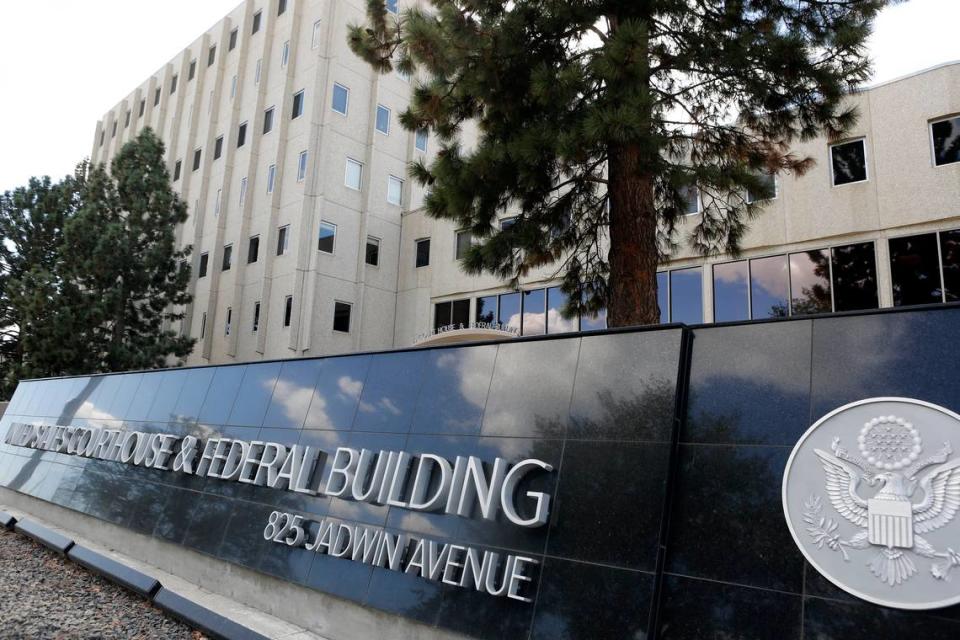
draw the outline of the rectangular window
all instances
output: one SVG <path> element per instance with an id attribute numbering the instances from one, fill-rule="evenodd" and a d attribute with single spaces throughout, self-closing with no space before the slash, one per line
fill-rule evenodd
<path id="1" fill-rule="evenodd" d="M 229 37 L 229 41 L 228 50 L 230 51 L 234 50 L 237 44 L 238 34 L 238 28 L 234 28 L 230 33 Z"/>
<path id="2" fill-rule="evenodd" d="M 201 149 L 195 149 L 192 168 L 193 172 L 200 168 L 201 160 Z"/>
<path id="3" fill-rule="evenodd" d="M 224 246 L 222 264 L 222 271 L 227 271 L 231 269 L 232 263 L 232 244 L 228 244 Z"/>
<path id="4" fill-rule="evenodd" d="M 829 254 L 828 250 L 813 250 L 789 255 L 790 282 L 791 296 L 791 315 L 802 315 L 828 312 L 832 310 Z"/>
<path id="5" fill-rule="evenodd" d="M 867 170 L 865 156 L 865 143 L 863 139 L 851 141 L 830 146 L 832 182 L 834 186 L 867 181 Z"/>
<path id="6" fill-rule="evenodd" d="M 105 138 L 105 131 L 101 129 L 101 132 L 99 140 L 99 146 L 103 147 L 102 146 L 104 142 Z"/>
<path id="7" fill-rule="evenodd" d="M 274 189 L 276 174 L 276 164 L 272 164 L 268 166 L 267 177 L 267 193 L 269 194 L 273 193 Z"/>
<path id="8" fill-rule="evenodd" d="M 894 306 L 900 306 L 937 303 L 943 302 L 943 284 L 941 272 L 940 250 L 936 232 L 892 239 L 889 242 L 892 281 L 893 301 Z"/>
<path id="9" fill-rule="evenodd" d="M 203 312 L 201 315 L 200 338 L 204 338 L 205 334 L 205 330 L 207 317 L 207 313 Z"/>
<path id="10" fill-rule="evenodd" d="M 260 317 L 260 310 L 261 304 L 258 300 L 254 304 L 253 315 L 252 328 L 252 332 L 256 333 L 259 329 Z"/>
<path id="11" fill-rule="evenodd" d="M 747 320 L 750 318 L 749 289 L 749 266 L 746 260 L 713 265 L 714 317 L 714 322 L 721 322 Z"/>
<path id="12" fill-rule="evenodd" d="M 758 183 L 756 190 L 748 189 L 747 194 L 747 202 L 752 203 L 776 199 L 777 195 L 777 186 L 776 177 L 774 174 L 764 173 L 757 176 Z"/>
<path id="13" fill-rule="evenodd" d="M 564 317 L 564 310 L 568 300 L 567 294 L 563 292 L 560 287 L 551 287 L 546 290 L 547 295 L 546 316 L 546 329 L 548 334 L 571 333 L 579 330 L 579 323 L 577 317 L 568 318 Z"/>
<path id="14" fill-rule="evenodd" d="M 434 329 L 450 326 L 463 326 L 465 327 L 469 325 L 469 319 L 470 299 L 457 300 L 439 303 L 435 304 L 434 321 Z"/>
<path id="15" fill-rule="evenodd" d="M 543 335 L 546 330 L 546 293 L 544 289 L 536 289 L 534 290 L 524 291 L 522 297 L 522 314 L 521 331 L 522 335 Z"/>
<path id="16" fill-rule="evenodd" d="M 786 317 L 789 312 L 789 273 L 787 256 L 779 255 L 750 260 L 750 290 L 752 319 L 758 319 L 772 317 Z"/>
<path id="17" fill-rule="evenodd" d="M 347 115 L 348 111 L 349 97 L 349 89 L 343 85 L 335 82 L 333 86 L 332 107 L 334 111 L 343 115 Z"/>
<path id="18" fill-rule="evenodd" d="M 293 300 L 292 296 L 287 295 L 285 298 L 283 320 L 283 327 L 290 327 L 292 318 L 292 306 Z"/>
<path id="19" fill-rule="evenodd" d="M 248 181 L 247 177 L 242 177 L 240 183 L 239 206 L 242 210 L 243 205 L 244 206 L 247 189 Z"/>
<path id="20" fill-rule="evenodd" d="M 320 226 L 318 246 L 318 250 L 325 253 L 334 254 L 336 231 L 336 225 L 328 222 L 321 222 Z"/>
<path id="21" fill-rule="evenodd" d="M 322 21 L 318 20 L 314 22 L 313 26 L 311 44 L 311 49 L 316 49 L 319 47 L 321 36 L 321 22 Z"/>
<path id="22" fill-rule="evenodd" d="M 223 136 L 218 136 L 215 141 L 214 160 L 218 160 L 222 155 L 223 143 Z"/>
<path id="23" fill-rule="evenodd" d="M 182 160 L 177 160 L 174 167 L 173 181 L 176 181 L 180 179 L 182 164 Z"/>
<path id="24" fill-rule="evenodd" d="M 286 10 L 287 5 L 287 1 L 285 0 L 278 0 L 278 11 L 277 15 L 279 16 L 283 14 Z"/>
<path id="25" fill-rule="evenodd" d="M 264 111 L 263 130 L 263 135 L 267 134 L 272 131 L 273 125 L 274 107 L 270 107 Z"/>
<path id="26" fill-rule="evenodd" d="M 701 202 L 699 189 L 695 186 L 685 186 L 678 189 L 680 196 L 684 202 L 684 206 L 682 211 L 684 215 L 691 215 L 700 213 L 701 207 Z"/>
<path id="27" fill-rule="evenodd" d="M 505 231 L 510 229 L 515 225 L 517 221 L 517 217 L 511 217 L 500 220 L 500 227 L 501 231 Z"/>
<path id="28" fill-rule="evenodd" d="M 130 123 L 131 114 L 130 110 L 127 110 L 125 114 L 125 128 L 128 128 Z"/>
<path id="29" fill-rule="evenodd" d="M 237 148 L 242 147 L 245 143 L 246 134 L 247 130 L 247 124 L 248 123 L 244 122 L 239 125 L 238 131 L 237 142 Z"/>
<path id="30" fill-rule="evenodd" d="M 943 268 L 945 302 L 960 302 L 960 229 L 940 232 L 941 257 Z"/>
<path id="31" fill-rule="evenodd" d="M 378 132 L 385 134 L 389 134 L 390 126 L 390 116 L 391 114 L 390 109 L 382 105 L 378 105 L 376 112 L 376 121 L 375 125 Z"/>
<path id="32" fill-rule="evenodd" d="M 225 324 L 224 329 L 224 336 L 229 336 L 230 335 L 232 319 L 232 308 L 228 307 L 226 310 Z"/>
<path id="33" fill-rule="evenodd" d="M 254 81 L 255 85 L 259 85 L 261 77 L 262 63 L 262 58 L 256 61 L 255 68 Z"/>
<path id="34" fill-rule="evenodd" d="M 196 68 L 196 60 L 194 59 L 190 61 L 188 71 L 188 82 L 193 80 L 195 76 Z"/>
<path id="35" fill-rule="evenodd" d="M 472 245 L 472 236 L 470 232 L 466 230 L 456 231 L 455 238 L 455 258 L 459 260 L 463 259 Z"/>
<path id="36" fill-rule="evenodd" d="M 295 119 L 301 116 L 303 112 L 304 100 L 304 91 L 302 90 L 294 94 L 291 115 L 291 119 Z"/>
<path id="37" fill-rule="evenodd" d="M 289 51 L 290 45 L 289 41 L 285 41 L 282 46 L 281 57 L 281 69 L 287 66 L 289 59 Z"/>
<path id="38" fill-rule="evenodd" d="M 306 175 L 308 158 L 308 152 L 305 150 L 300 152 L 298 160 L 297 182 L 301 182 L 304 181 Z"/>
<path id="39" fill-rule="evenodd" d="M 114 120 L 112 126 L 112 132 L 111 137 L 115 139 L 118 124 L 116 120 Z"/>
<path id="40" fill-rule="evenodd" d="M 427 128 L 421 128 L 416 131 L 415 138 L 415 147 L 417 150 L 425 153 L 427 151 L 428 139 L 429 136 Z"/>
<path id="41" fill-rule="evenodd" d="M 366 242 L 365 261 L 366 265 L 375 266 L 379 265 L 380 239 L 368 235 Z"/>
<path id="42" fill-rule="evenodd" d="M 681 269 L 670 272 L 670 322 L 677 322 L 690 324 L 703 323 L 702 270 L 699 266 L 694 268 Z"/>
<path id="43" fill-rule="evenodd" d="M 834 310 L 838 312 L 878 308 L 878 298 L 874 242 L 866 242 L 831 248 L 832 283 Z"/>
<path id="44" fill-rule="evenodd" d="M 235 98 L 237 93 L 238 85 L 238 75 L 233 75 L 231 81 L 230 98 L 231 100 Z"/>
<path id="45" fill-rule="evenodd" d="M 155 93 L 154 106 L 160 105 L 159 104 L 161 96 L 161 90 L 158 86 L 158 88 L 156 88 Z"/>
<path id="46" fill-rule="evenodd" d="M 484 323 L 493 324 L 497 323 L 497 296 L 487 296 L 487 297 L 476 298 L 475 321 L 479 323 Z"/>
<path id="47" fill-rule="evenodd" d="M 415 265 L 417 268 L 429 266 L 430 262 L 430 238 L 416 239 L 416 252 Z"/>
<path id="48" fill-rule="evenodd" d="M 249 239 L 248 250 L 248 264 L 255 263 L 258 261 L 259 245 L 259 236 L 255 235 Z"/>
<path id="49" fill-rule="evenodd" d="M 520 293 L 511 293 L 498 296 L 498 310 L 499 322 L 508 328 L 520 333 L 522 321 L 521 303 L 522 298 Z"/>
<path id="50" fill-rule="evenodd" d="M 146 102 L 145 99 L 141 99 L 139 105 L 139 111 L 138 118 L 142 118 L 145 112 L 145 106 Z"/>
<path id="51" fill-rule="evenodd" d="M 222 189 L 218 189 L 216 193 L 214 211 L 214 216 L 219 216 L 220 212 L 222 192 Z"/>
<path id="52" fill-rule="evenodd" d="M 935 166 L 940 166 L 960 162 L 960 115 L 948 118 L 930 124 L 934 162 Z"/>
<path id="53" fill-rule="evenodd" d="M 257 11 L 257 12 L 253 14 L 252 21 L 251 35 L 255 34 L 259 31 L 261 22 L 261 11 Z"/>
<path id="54" fill-rule="evenodd" d="M 209 48 L 208 55 L 208 67 L 213 65 L 216 59 L 216 50 L 217 48 L 215 44 Z"/>
<path id="55" fill-rule="evenodd" d="M 336 300 L 334 309 L 333 330 L 338 332 L 349 333 L 350 329 L 351 304 L 337 301 Z"/>
<path id="56" fill-rule="evenodd" d="M 606 309 L 601 309 L 594 314 L 588 315 L 581 315 L 579 319 L 580 331 L 584 332 L 597 331 L 607 329 L 607 313 Z M 665 320 L 661 318 L 661 322 L 665 322 Z"/>
<path id="57" fill-rule="evenodd" d="M 208 265 L 208 261 L 209 257 L 207 252 L 202 252 L 200 256 L 198 271 L 198 279 L 206 277 L 207 273 Z"/>
<path id="58" fill-rule="evenodd" d="M 398 4 L 397 0 L 386 0 L 386 8 L 388 12 L 396 14 L 398 13 Z"/>
<path id="59" fill-rule="evenodd" d="M 286 254 L 288 249 L 289 237 L 289 225 L 285 225 L 278 228 L 277 250 L 276 254 L 279 256 Z"/>
<path id="60" fill-rule="evenodd" d="M 387 201 L 391 204 L 401 206 L 402 202 L 402 196 L 404 181 L 397 177 L 392 175 L 388 177 Z"/>
<path id="61" fill-rule="evenodd" d="M 360 190 L 362 183 L 363 164 L 350 158 L 347 158 L 345 172 L 345 184 L 349 189 Z"/>

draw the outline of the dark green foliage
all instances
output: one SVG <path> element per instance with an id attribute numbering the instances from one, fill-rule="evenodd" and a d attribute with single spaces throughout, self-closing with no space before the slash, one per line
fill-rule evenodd
<path id="1" fill-rule="evenodd" d="M 609 306 L 611 325 L 657 321 L 655 266 L 683 241 L 705 254 L 737 250 L 749 220 L 763 205 L 747 202 L 746 191 L 762 192 L 764 173 L 804 173 L 813 160 L 789 154 L 789 144 L 825 133 L 834 139 L 854 122 L 856 115 L 843 98 L 870 77 L 864 45 L 873 17 L 889 0 L 605 0 L 431 0 L 431 10 L 410 9 L 397 18 L 386 12 L 384 0 L 368 0 L 368 24 L 351 26 L 348 40 L 354 51 L 381 72 L 419 70 L 422 79 L 400 121 L 408 130 L 429 127 L 441 138 L 441 149 L 432 165 L 414 164 L 410 173 L 432 189 L 425 203 L 427 214 L 469 229 L 481 241 L 462 262 L 468 273 L 492 272 L 503 278 L 517 278 L 538 267 L 555 264 L 572 303 L 590 310 Z M 683 191 L 694 184 L 703 194 L 704 213 L 695 225 L 683 227 Z M 468 125 L 477 129 L 477 143 L 468 150 L 461 145 L 461 131 Z M 517 224 L 501 232 L 496 218 L 519 212 Z"/>

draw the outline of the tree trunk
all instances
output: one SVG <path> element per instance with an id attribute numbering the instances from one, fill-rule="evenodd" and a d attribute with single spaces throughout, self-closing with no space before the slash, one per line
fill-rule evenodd
<path id="1" fill-rule="evenodd" d="M 657 324 L 661 315 L 658 307 L 656 272 L 658 264 L 657 231 L 657 218 L 654 197 L 654 177 L 650 170 L 656 163 L 645 162 L 638 144 L 628 144 L 611 147 L 609 157 L 608 187 L 610 202 L 609 296 L 607 314 L 608 327 Z"/>

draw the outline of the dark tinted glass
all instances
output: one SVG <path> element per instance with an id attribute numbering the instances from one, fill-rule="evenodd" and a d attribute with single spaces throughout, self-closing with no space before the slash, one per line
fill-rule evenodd
<path id="1" fill-rule="evenodd" d="M 938 166 L 946 164 L 960 162 L 960 116 L 931 124 L 931 130 L 933 142 L 935 164 Z"/>
<path id="2" fill-rule="evenodd" d="M 660 315 L 660 323 L 666 323 L 670 322 L 669 313 L 669 274 L 666 272 L 658 272 L 656 280 L 657 284 L 657 298 Z"/>
<path id="3" fill-rule="evenodd" d="M 791 314 L 796 315 L 827 312 L 832 310 L 830 283 L 830 275 L 829 254 L 827 250 L 817 250 L 789 255 L 791 292 Z"/>
<path id="4" fill-rule="evenodd" d="M 429 351 L 426 358 L 424 378 L 415 411 L 412 431 L 426 433 L 478 434 L 492 374 L 497 348 L 496 344 L 487 346 L 457 349 L 441 349 Z"/>
<path id="5" fill-rule="evenodd" d="M 713 265 L 714 322 L 720 322 L 745 320 L 749 319 L 748 283 L 749 277 L 748 262 L 744 261 Z"/>
<path id="6" fill-rule="evenodd" d="M 229 38 L 229 45 L 228 49 L 232 51 L 236 46 L 237 42 L 238 28 L 231 31 Z"/>
<path id="7" fill-rule="evenodd" d="M 207 424 L 221 425 L 226 424 L 246 368 L 245 366 L 217 367 L 200 411 L 199 422 Z"/>
<path id="8" fill-rule="evenodd" d="M 222 153 L 223 143 L 223 138 L 224 137 L 220 136 L 215 139 L 214 160 L 221 158 Z"/>
<path id="9" fill-rule="evenodd" d="M 379 252 L 380 246 L 378 241 L 368 238 L 366 245 L 365 258 L 366 265 L 377 266 L 379 263 Z"/>
<path id="10" fill-rule="evenodd" d="M 545 311 L 546 297 L 544 288 L 523 292 L 523 318 L 522 331 L 523 335 L 541 335 L 545 333 L 546 316 Z"/>
<path id="11" fill-rule="evenodd" d="M 521 293 L 513 293 L 499 296 L 499 322 L 504 325 L 519 332 L 521 328 Z"/>
<path id="12" fill-rule="evenodd" d="M 671 290 L 670 306 L 671 310 L 671 321 L 692 324 L 703 322 L 702 275 L 702 268 L 697 268 L 677 270 L 670 272 Z"/>
<path id="13" fill-rule="evenodd" d="M 264 427 L 276 428 L 300 429 L 303 425 L 314 394 L 314 390 L 319 379 L 323 361 L 319 360 L 291 360 L 283 363 L 264 421 Z"/>
<path id="14" fill-rule="evenodd" d="M 919 235 L 893 239 L 889 241 L 892 280 L 893 300 L 895 306 L 935 303 L 942 302 L 942 288 L 940 278 L 940 263 L 936 232 Z"/>
<path id="15" fill-rule="evenodd" d="M 247 366 L 235 400 L 233 408 L 228 419 L 228 424 L 236 426 L 261 426 L 274 389 L 281 366 L 281 363 L 273 363 L 253 364 Z"/>
<path id="16" fill-rule="evenodd" d="M 452 324 L 459 326 L 468 326 L 470 321 L 470 303 L 469 299 L 464 299 L 462 300 L 456 300 L 452 302 Z"/>
<path id="17" fill-rule="evenodd" d="M 303 103 L 304 93 L 301 91 L 294 95 L 293 103 L 292 108 L 292 118 L 295 118 L 301 115 L 303 110 Z"/>
<path id="18" fill-rule="evenodd" d="M 275 109 L 271 108 L 266 110 L 264 114 L 263 129 L 264 134 L 268 133 L 272 130 L 274 110 Z"/>
<path id="19" fill-rule="evenodd" d="M 836 311 L 859 310 L 877 308 L 878 304 L 874 244 L 869 242 L 832 248 L 834 301 Z"/>
<path id="20" fill-rule="evenodd" d="M 232 245 L 226 245 L 223 250 L 222 267 L 223 272 L 231 268 L 232 260 Z"/>
<path id="21" fill-rule="evenodd" d="M 476 312 L 475 314 L 476 322 L 497 323 L 497 296 L 488 296 L 476 299 Z"/>
<path id="22" fill-rule="evenodd" d="M 427 352 L 421 351 L 374 355 L 363 389 L 354 425 L 354 430 L 392 432 L 405 432 L 409 430 L 421 385 Z"/>
<path id="23" fill-rule="evenodd" d="M 198 148 L 195 152 L 193 162 L 193 170 L 196 171 L 200 166 L 201 154 L 201 150 Z"/>
<path id="24" fill-rule="evenodd" d="M 238 148 L 243 146 L 245 143 L 245 139 L 247 127 L 246 123 L 240 125 L 238 130 L 237 145 Z"/>
<path id="25" fill-rule="evenodd" d="M 198 278 L 204 278 L 207 274 L 208 262 L 209 258 L 208 253 L 203 253 L 200 255 L 200 259 L 198 271 Z"/>
<path id="26" fill-rule="evenodd" d="M 322 223 L 319 231 L 318 250 L 328 253 L 333 253 L 334 249 L 336 230 L 334 226 L 326 223 Z"/>
<path id="27" fill-rule="evenodd" d="M 866 168 L 864 140 L 857 141 L 831 146 L 831 158 L 833 173 L 833 185 L 841 185 L 866 180 Z"/>
<path id="28" fill-rule="evenodd" d="M 438 329 L 450 325 L 452 321 L 452 302 L 443 302 L 434 305 L 434 329 Z"/>
<path id="29" fill-rule="evenodd" d="M 776 197 L 776 183 L 774 175 L 765 173 L 758 177 L 760 184 L 756 190 L 748 190 L 748 202 L 757 202 L 771 199 Z"/>
<path id="30" fill-rule="evenodd" d="M 334 331 L 345 332 L 350 332 L 351 310 L 351 305 L 346 303 L 339 302 L 335 302 L 334 310 L 333 329 Z"/>
<path id="31" fill-rule="evenodd" d="M 576 332 L 579 328 L 576 316 L 569 319 L 563 317 L 563 309 L 567 302 L 568 296 L 558 287 L 552 287 L 547 290 L 547 333 L 554 334 L 572 332 Z"/>
<path id="32" fill-rule="evenodd" d="M 261 15 L 259 11 L 253 15 L 252 25 L 251 32 L 253 34 L 257 33 L 260 27 Z"/>
<path id="33" fill-rule="evenodd" d="M 785 255 L 750 260 L 752 319 L 758 319 L 772 317 L 786 317 L 788 313 L 788 282 L 787 259 Z"/>
<path id="34" fill-rule="evenodd" d="M 960 301 L 960 230 L 953 230 L 940 233 L 941 251 L 946 302 Z"/>
<path id="35" fill-rule="evenodd" d="M 430 262 L 430 242 L 429 238 L 424 240 L 420 240 L 416 242 L 416 267 L 421 267 L 428 266 Z"/>
<path id="36" fill-rule="evenodd" d="M 258 260 L 259 242 L 259 236 L 255 236 L 249 239 L 248 254 L 248 263 L 253 263 Z"/>
<path id="37" fill-rule="evenodd" d="M 350 429 L 355 416 L 370 364 L 371 356 L 330 358 L 323 360 L 319 378 L 307 415 L 304 426 L 309 429 L 334 429 L 343 430 Z"/>
<path id="38" fill-rule="evenodd" d="M 174 181 L 179 180 L 181 172 L 182 161 L 178 160 L 175 163 L 173 179 Z"/>

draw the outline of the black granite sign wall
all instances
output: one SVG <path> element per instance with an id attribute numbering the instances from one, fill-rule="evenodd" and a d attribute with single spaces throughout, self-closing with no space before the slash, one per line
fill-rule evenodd
<path id="1" fill-rule="evenodd" d="M 258 571 L 395 614 L 481 638 L 876 638 L 907 634 L 925 638 L 958 637 L 960 625 L 956 610 L 911 614 L 858 602 L 820 579 L 793 544 L 780 508 L 780 481 L 790 448 L 815 419 L 846 402 L 879 395 L 906 395 L 959 411 L 960 307 L 690 328 L 677 327 L 516 340 L 495 344 L 22 382 L 0 424 L 3 435 L 14 422 L 60 425 L 307 445 L 332 453 L 339 447 L 495 459 L 539 459 L 553 466 L 552 472 L 531 475 L 517 491 L 541 491 L 553 497 L 546 527 L 517 527 L 499 513 L 494 521 L 286 491 L 5 444 L 0 445 L 0 485 Z M 388 532 L 534 558 L 532 602 L 521 602 L 299 548 L 267 542 L 262 537 L 269 515 L 277 510 L 302 516 L 314 534 L 320 520 L 384 527 Z"/>

